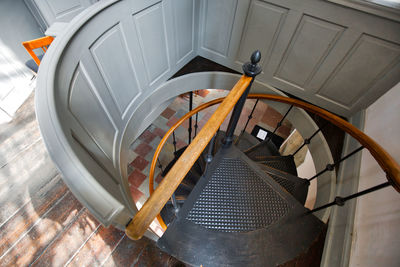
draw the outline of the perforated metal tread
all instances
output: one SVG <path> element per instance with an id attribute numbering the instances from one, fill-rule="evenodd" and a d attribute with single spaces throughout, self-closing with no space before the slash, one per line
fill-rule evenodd
<path id="1" fill-rule="evenodd" d="M 304 205 L 307 197 L 308 191 L 309 183 L 307 179 L 303 179 L 293 175 L 281 171 L 277 169 L 272 168 L 266 165 L 259 163 L 260 168 L 268 175 L 272 178 L 299 201 L 300 203 Z"/>
<path id="2" fill-rule="evenodd" d="M 266 183 L 263 180 L 258 174 L 249 167 L 247 163 L 240 159 L 224 158 L 216 169 L 208 183 L 185 218 L 208 229 L 214 229 L 226 232 L 236 232 L 249 231 L 263 228 L 277 221 L 289 211 L 289 206 L 287 202 Z"/>
<path id="3" fill-rule="evenodd" d="M 256 163 L 252 162 L 247 158 L 239 157 L 248 165 L 242 169 L 248 168 L 255 173 L 246 175 L 259 177 L 263 183 L 282 199 L 289 209 L 276 217 L 280 217 L 275 221 L 269 221 L 262 223 L 251 219 L 250 227 L 246 224 L 245 229 L 235 226 L 234 232 L 228 226 L 232 219 L 221 215 L 216 216 L 209 222 L 214 226 L 224 220 L 221 224 L 222 228 L 214 227 L 209 227 L 204 220 L 198 222 L 199 216 L 195 214 L 196 220 L 190 218 L 197 207 L 204 208 L 201 198 L 203 192 L 211 192 L 206 198 L 206 221 L 219 210 L 209 209 L 209 197 L 219 195 L 220 187 L 228 186 L 231 190 L 222 197 L 223 201 L 211 200 L 212 205 L 218 204 L 220 209 L 225 202 L 229 203 L 233 200 L 246 205 L 248 203 L 240 199 L 240 191 L 236 195 L 235 186 L 231 186 L 229 178 L 227 183 L 218 181 L 218 173 L 234 177 L 235 167 L 232 163 L 238 164 L 237 160 L 223 160 L 229 155 L 229 159 L 237 159 L 239 150 L 232 146 L 230 150 L 237 150 L 233 153 L 222 150 L 216 155 L 207 172 L 199 181 L 180 211 L 177 218 L 169 225 L 167 230 L 158 242 L 159 247 L 166 252 L 189 264 L 200 266 L 258 266 L 275 266 L 289 261 L 307 250 L 324 228 L 323 224 L 311 214 L 306 215 L 306 209 L 293 197 L 271 178 L 266 176 Z M 214 191 L 215 187 L 207 185 L 213 184 L 212 177 L 217 178 L 218 189 Z M 239 219 L 244 213 L 234 214 L 235 221 L 240 223 Z M 260 195 L 250 201 L 258 200 L 265 203 Z M 252 188 L 258 186 L 251 183 Z M 231 207 L 227 207 L 226 211 L 230 211 Z M 264 213 L 270 212 L 264 209 Z M 263 212 L 255 211 L 263 215 Z M 222 181 L 226 181 L 223 177 Z"/>
<path id="4" fill-rule="evenodd" d="M 259 158 L 254 161 L 256 161 L 270 167 L 281 171 L 292 175 L 297 176 L 297 168 L 295 164 L 293 156 L 289 155 L 287 156 L 273 156 L 259 157 Z"/>
<path id="5" fill-rule="evenodd" d="M 244 151 L 246 155 L 250 158 L 254 160 L 259 160 L 257 159 L 261 157 L 274 156 L 280 156 L 279 152 L 274 143 L 270 141 L 268 142 L 264 141 L 257 144 L 258 145 L 252 147 L 245 151 Z"/>

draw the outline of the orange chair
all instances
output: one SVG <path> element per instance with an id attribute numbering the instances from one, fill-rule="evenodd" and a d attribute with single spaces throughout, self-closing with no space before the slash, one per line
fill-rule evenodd
<path id="1" fill-rule="evenodd" d="M 37 56 L 33 50 L 36 49 L 40 48 L 45 52 L 47 51 L 48 47 L 54 39 L 52 36 L 46 36 L 40 38 L 28 41 L 23 42 L 22 44 L 31 56 L 37 65 L 38 66 L 39 66 L 41 61 L 38 56 Z"/>

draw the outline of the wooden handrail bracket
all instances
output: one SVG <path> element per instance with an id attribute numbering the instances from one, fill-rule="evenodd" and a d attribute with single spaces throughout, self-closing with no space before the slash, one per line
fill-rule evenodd
<path id="1" fill-rule="evenodd" d="M 158 215 L 171 196 L 189 171 L 225 119 L 228 115 L 251 82 L 252 78 L 247 76 L 243 75 L 217 109 L 201 130 L 174 165 L 162 181 L 154 192 L 149 198 L 131 221 L 126 228 L 126 233 L 128 237 L 135 240 L 140 239 L 156 216 Z"/>

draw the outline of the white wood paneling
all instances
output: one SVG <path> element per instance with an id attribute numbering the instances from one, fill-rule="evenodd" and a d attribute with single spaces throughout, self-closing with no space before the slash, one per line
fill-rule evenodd
<path id="1" fill-rule="evenodd" d="M 119 24 L 117 24 L 107 31 L 89 48 L 95 60 L 96 64 L 100 71 L 110 93 L 120 113 L 121 117 L 131 102 L 142 93 L 136 79 L 136 75 L 134 68 L 130 59 L 131 57 L 127 49 L 126 40 Z M 120 90 L 120 88 L 124 88 L 127 83 L 131 85 L 130 90 Z"/>
<path id="2" fill-rule="evenodd" d="M 274 76 L 274 78 L 280 79 L 286 82 L 293 84 L 293 87 L 297 87 L 301 90 L 305 90 L 308 81 L 310 81 L 315 73 L 319 68 L 334 45 L 344 30 L 344 27 L 308 16 L 303 16 L 281 61 Z"/>
<path id="3" fill-rule="evenodd" d="M 103 106 L 96 90 L 92 85 L 92 83 L 87 75 L 83 66 L 79 65 L 74 74 L 71 84 L 69 94 L 70 94 L 68 106 L 72 114 L 82 127 L 110 161 L 112 161 L 113 155 L 113 148 L 114 138 L 117 130 L 110 117 Z M 101 159 L 103 155 L 96 155 Z"/>
<path id="4" fill-rule="evenodd" d="M 262 55 L 262 59 L 260 63 L 262 65 L 268 60 L 277 37 L 279 34 L 288 11 L 288 9 L 260 1 L 252 1 L 249 10 L 245 27 L 243 33 L 237 58 L 237 63 L 241 65 L 249 60 L 249 55 L 257 49 L 261 51 Z M 264 44 L 261 48 L 259 44 Z M 254 42 L 254 40 L 258 40 L 258 42 Z"/>
<path id="5" fill-rule="evenodd" d="M 205 50 L 210 53 L 222 58 L 227 57 L 233 24 L 236 10 L 237 0 L 221 0 L 217 1 L 203 0 L 201 8 L 201 21 L 200 23 L 201 27 L 200 31 L 201 45 L 201 49 Z"/>
<path id="6" fill-rule="evenodd" d="M 173 15 L 174 23 L 174 29 L 177 54 L 177 63 L 178 63 L 185 59 L 190 53 L 194 52 L 194 44 L 195 10 L 195 4 L 194 0 L 174 0 L 173 3 L 174 17 Z"/>
<path id="7" fill-rule="evenodd" d="M 168 44 L 166 34 L 166 27 L 164 17 L 164 12 L 162 4 L 159 3 L 133 16 L 144 61 L 144 66 L 146 70 L 148 80 L 150 85 L 154 83 L 170 70 L 170 62 L 168 50 Z"/>
<path id="8" fill-rule="evenodd" d="M 291 0 L 255 0 L 236 3 L 237 8 L 233 9 L 233 1 L 220 1 L 214 2 L 203 0 L 200 12 L 200 43 L 199 54 L 212 60 L 241 72 L 241 65 L 248 60 L 252 52 L 257 49 L 261 51 L 263 72 L 257 78 L 275 87 L 341 115 L 350 116 L 361 109 L 366 107 L 400 80 L 400 60 L 397 55 L 397 48 L 400 44 L 400 23 L 341 6 L 335 5 L 326 1 L 310 0 L 297 1 Z M 238 31 L 242 32 L 240 38 L 236 37 Z M 360 40 L 366 40 L 366 36 L 370 38 L 359 45 Z M 228 24 L 233 25 L 232 30 Z"/>
<path id="9" fill-rule="evenodd" d="M 365 34 L 363 34 L 354 45 L 343 60 L 337 67 L 328 79 L 322 88 L 317 92 L 317 96 L 325 98 L 344 106 L 351 108 L 353 104 L 371 89 L 377 81 L 383 78 L 385 74 L 389 72 L 400 60 L 400 45 L 396 44 Z"/>
<path id="10" fill-rule="evenodd" d="M 48 26 L 52 24 L 57 21 L 62 22 L 68 22 L 74 17 L 88 7 L 95 1 L 89 0 L 71 0 L 67 1 L 63 0 L 28 0 L 39 12 L 39 14 L 45 21 Z"/>

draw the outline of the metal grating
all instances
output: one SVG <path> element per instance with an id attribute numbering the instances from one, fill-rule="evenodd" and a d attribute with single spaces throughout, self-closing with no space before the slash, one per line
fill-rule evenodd
<path id="1" fill-rule="evenodd" d="M 255 172 L 243 160 L 225 158 L 221 162 L 189 212 L 186 218 L 191 221 L 206 228 L 226 232 L 245 232 L 263 228 L 273 223 L 285 215 L 289 210 L 289 204 L 277 193 Z"/>
<path id="2" fill-rule="evenodd" d="M 273 179 L 283 187 L 290 193 L 293 195 L 295 188 L 295 182 L 289 180 L 273 174 L 269 173 L 268 173 Z"/>
<path id="3" fill-rule="evenodd" d="M 267 159 L 262 163 L 272 168 L 280 170 L 284 172 L 289 173 L 295 176 L 297 176 L 297 171 L 296 166 L 292 157 L 287 156 L 283 156 L 272 160 L 267 160 Z"/>

